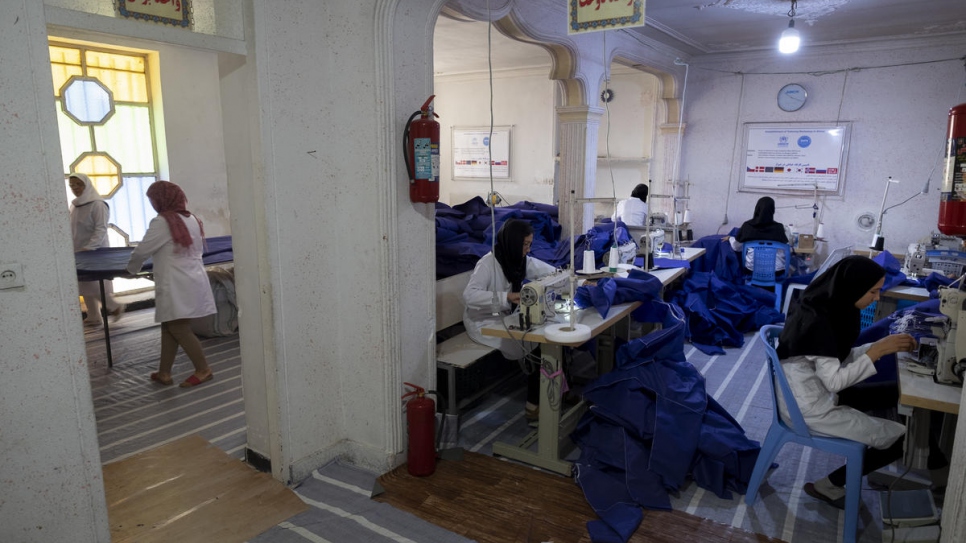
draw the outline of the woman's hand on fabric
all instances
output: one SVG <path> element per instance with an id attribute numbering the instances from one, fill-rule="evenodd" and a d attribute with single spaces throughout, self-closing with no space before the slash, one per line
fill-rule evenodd
<path id="1" fill-rule="evenodd" d="M 917 346 L 916 340 L 909 334 L 891 334 L 873 343 L 866 353 L 873 362 L 884 356 L 900 352 L 912 352 L 916 350 Z"/>
<path id="2" fill-rule="evenodd" d="M 507 293 L 507 301 L 511 303 L 512 304 L 519 304 L 521 296 L 519 292 L 511 292 Z"/>

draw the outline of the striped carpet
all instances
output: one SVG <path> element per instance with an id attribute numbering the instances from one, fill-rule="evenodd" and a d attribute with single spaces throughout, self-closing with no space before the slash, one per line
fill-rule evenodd
<path id="1" fill-rule="evenodd" d="M 160 333 L 151 309 L 129 313 L 112 328 L 114 369 L 107 369 L 102 331 L 85 329 L 99 441 L 104 464 L 197 433 L 235 458 L 243 459 L 246 428 L 242 400 L 238 336 L 202 340 L 215 376 L 214 381 L 196 389 L 157 386 L 148 380 L 148 374 L 156 369 Z M 843 513 L 802 493 L 803 484 L 821 477 L 840 465 L 840 458 L 789 443 L 778 456 L 779 467 L 769 474 L 754 507 L 745 506 L 742 495 L 726 501 L 690 483 L 671 499 L 674 509 L 738 528 L 795 543 L 841 540 Z M 378 474 L 366 472 L 336 461 L 315 471 L 312 476 L 293 489 L 312 509 L 252 539 L 252 543 L 285 542 L 460 542 L 468 540 L 368 498 Z M 684 352 L 705 377 L 707 389 L 742 425 L 751 439 L 762 441 L 771 421 L 770 399 L 765 378 L 765 353 L 755 334 L 747 334 L 744 347 L 728 349 L 723 356 L 708 356 L 686 344 Z M 463 414 L 458 444 L 466 450 L 490 455 L 494 441 L 517 442 L 531 430 L 523 417 L 524 379 L 515 378 Z M 868 489 L 863 492 L 859 541 L 869 543 L 882 541 L 878 492 Z M 190 363 L 180 352 L 175 365 L 175 382 L 185 379 L 192 371 Z"/>

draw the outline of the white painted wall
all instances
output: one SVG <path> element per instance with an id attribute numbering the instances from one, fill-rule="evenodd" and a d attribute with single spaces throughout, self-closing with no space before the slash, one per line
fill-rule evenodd
<path id="1" fill-rule="evenodd" d="M 598 198 L 610 198 L 616 195 L 617 200 L 627 198 L 638 183 L 647 183 L 650 178 L 650 164 L 654 157 L 654 142 L 657 129 L 655 120 L 659 99 L 659 80 L 650 74 L 617 66 L 613 66 L 610 81 L 605 87 L 613 90 L 613 99 L 607 105 L 598 98 L 598 106 L 606 109 L 599 127 L 597 177 L 594 196 Z M 613 205 L 595 204 L 595 214 L 608 216 L 613 213 Z"/>
<path id="2" fill-rule="evenodd" d="M 859 212 L 879 212 L 887 176 L 903 181 L 890 189 L 887 207 L 919 193 L 930 176 L 930 191 L 887 213 L 883 222 L 886 248 L 903 258 L 907 245 L 936 230 L 945 135 L 949 108 L 964 101 L 962 60 L 963 43 L 952 44 L 947 37 L 943 46 L 928 42 L 889 49 L 863 47 L 814 50 L 803 49 L 797 57 L 782 59 L 769 55 L 709 59 L 694 62 L 688 87 L 681 169 L 681 177 L 693 182 L 691 206 L 695 236 L 726 233 L 750 217 L 760 193 L 737 192 L 742 148 L 741 133 L 743 122 L 853 121 L 843 197 L 826 197 L 820 203 L 827 239 L 824 251 L 850 244 L 857 248 L 867 248 L 873 233 L 859 230 L 854 221 Z M 811 205 L 813 196 L 790 197 L 772 194 L 777 204 L 776 220 L 801 227 L 803 232 L 814 231 L 811 209 L 792 209 L 785 206 Z M 803 83 L 809 95 L 806 105 L 797 112 L 785 113 L 776 106 L 777 91 L 788 82 Z M 947 61 L 918 64 L 943 59 Z"/>
<path id="3" fill-rule="evenodd" d="M 556 83 L 549 80 L 548 68 L 527 70 L 522 72 L 494 72 L 492 87 L 492 126 L 511 126 L 510 180 L 494 178 L 493 189 L 502 194 L 509 204 L 524 200 L 552 204 L 554 176 L 554 91 Z M 489 179 L 453 179 L 452 128 L 489 128 L 491 121 L 491 95 L 489 78 L 487 72 L 435 78 L 436 112 L 440 115 L 441 141 L 440 201 L 453 205 L 462 203 L 475 196 L 485 197 L 492 190 Z"/>
<path id="4" fill-rule="evenodd" d="M 109 541 L 107 516 L 79 306 L 69 224 L 64 201 L 63 175 L 56 119 L 49 100 L 53 86 L 50 70 L 42 3 L 17 0 L 1 0 L 0 5 L 0 46 L 4 60 L 0 64 L 0 109 L 4 111 L 0 137 L 0 263 L 18 263 L 22 268 L 25 286 L 0 291 L 0 456 L 0 540 L 25 543 L 60 541 Z"/>

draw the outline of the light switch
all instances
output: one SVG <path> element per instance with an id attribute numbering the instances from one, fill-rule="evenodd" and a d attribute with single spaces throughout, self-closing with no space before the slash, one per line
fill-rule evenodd
<path id="1" fill-rule="evenodd" d="M 0 263 L 0 289 L 6 289 L 19 287 L 23 287 L 25 283 L 23 277 L 22 265 L 18 263 Z"/>

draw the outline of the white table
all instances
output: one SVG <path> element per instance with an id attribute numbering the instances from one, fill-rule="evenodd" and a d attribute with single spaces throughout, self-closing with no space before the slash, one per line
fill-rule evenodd
<path id="1" fill-rule="evenodd" d="M 874 320 L 877 321 L 888 316 L 897 310 L 898 300 L 910 300 L 918 302 L 929 300 L 929 291 L 922 287 L 904 286 L 901 285 L 880 293 L 880 299 L 877 303 Z"/>
<path id="2" fill-rule="evenodd" d="M 541 372 L 540 385 L 539 427 L 516 445 L 500 442 L 493 443 L 493 453 L 569 476 L 572 471 L 572 463 L 563 459 L 574 446 L 569 437 L 587 407 L 584 401 L 564 411 L 562 398 L 551 399 L 550 391 L 561 391 L 562 375 L 557 375 L 561 367 L 564 346 L 577 347 L 585 342 L 551 342 L 543 333 L 546 324 L 531 331 L 508 330 L 499 319 L 494 319 L 493 323 L 483 327 L 480 332 L 485 336 L 524 340 L 541 344 L 541 357 L 549 375 L 556 375 L 552 380 Z M 604 318 L 594 307 L 583 309 L 576 313 L 576 321 L 591 328 L 591 339 L 597 338 L 598 371 L 605 374 L 614 366 L 616 338 L 629 338 L 630 313 L 640 306 L 640 301 L 612 306 Z M 687 268 L 667 268 L 648 272 L 661 280 L 663 287 L 686 274 Z M 684 256 L 692 260 L 703 254 L 705 250 L 688 248 Z M 535 442 L 537 446 L 536 453 L 529 449 Z M 628 275 L 626 271 L 617 275 Z"/>

